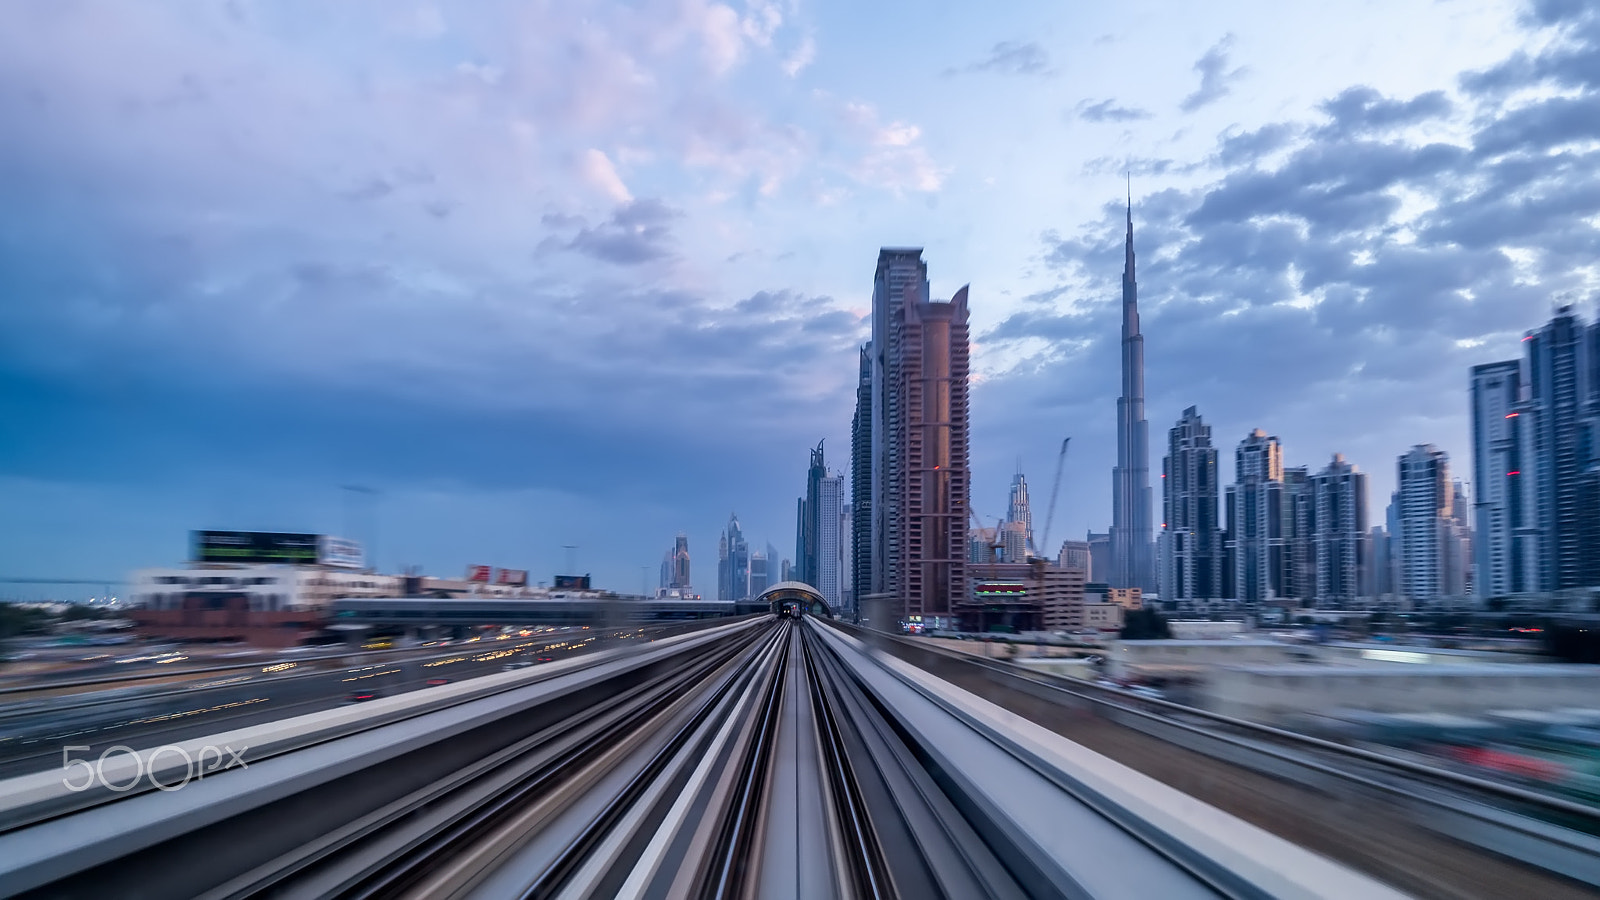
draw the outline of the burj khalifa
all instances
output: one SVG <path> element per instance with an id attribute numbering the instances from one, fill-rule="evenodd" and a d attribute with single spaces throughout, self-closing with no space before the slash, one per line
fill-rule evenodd
<path id="1" fill-rule="evenodd" d="M 1151 513 L 1152 497 L 1149 479 L 1148 425 L 1145 418 L 1144 348 L 1138 311 L 1130 195 L 1128 205 L 1124 271 L 1122 283 L 1122 391 L 1117 403 L 1117 463 L 1113 471 L 1113 519 L 1109 539 L 1112 570 L 1108 580 L 1112 587 L 1153 589 L 1154 575 Z"/>

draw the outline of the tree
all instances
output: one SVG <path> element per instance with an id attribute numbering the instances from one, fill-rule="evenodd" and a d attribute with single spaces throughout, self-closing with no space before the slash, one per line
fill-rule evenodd
<path id="1" fill-rule="evenodd" d="M 42 634 L 48 632 L 50 620 L 49 614 L 40 609 L 25 607 L 7 603 L 0 603 L 0 638 L 7 638 L 25 634 Z"/>
<path id="2" fill-rule="evenodd" d="M 61 617 L 63 621 L 98 620 L 109 618 L 110 614 L 109 610 L 78 604 L 72 604 L 67 607 Z"/>
<path id="3" fill-rule="evenodd" d="M 1128 612 L 1125 617 L 1120 637 L 1125 640 L 1171 639 L 1171 631 L 1166 618 L 1154 609 L 1147 608 Z"/>

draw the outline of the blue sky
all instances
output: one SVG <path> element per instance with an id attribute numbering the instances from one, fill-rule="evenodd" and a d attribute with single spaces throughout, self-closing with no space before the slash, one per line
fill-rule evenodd
<path id="1" fill-rule="evenodd" d="M 1515 356 L 1520 336 L 1563 300 L 1592 313 L 1600 256 L 1600 20 L 1584 2 L 1270 2 L 952 5 L 897 3 L 256 3 L 211 4 L 20 2 L 0 9 L 0 576 L 101 577 L 181 560 L 192 527 L 371 533 L 370 509 L 352 510 L 341 484 L 376 488 L 378 562 L 448 575 L 474 562 L 555 572 L 574 543 L 580 568 L 621 590 L 650 578 L 677 530 L 689 532 L 698 585 L 713 589 L 716 533 L 735 509 L 751 537 L 789 552 L 809 446 L 826 437 L 834 466 L 845 465 L 856 358 L 879 245 L 924 245 L 936 296 L 973 285 L 975 508 L 996 516 L 1018 457 L 1043 499 L 1061 437 L 1075 438 L 1052 542 L 1108 524 L 1124 170 L 1132 170 L 1153 446 L 1186 406 L 1197 405 L 1225 452 L 1255 426 L 1283 437 L 1288 463 L 1319 467 L 1337 450 L 1373 475 L 1373 511 L 1381 517 L 1399 452 L 1433 441 L 1469 471 L 1465 384 L 1469 365 Z"/>

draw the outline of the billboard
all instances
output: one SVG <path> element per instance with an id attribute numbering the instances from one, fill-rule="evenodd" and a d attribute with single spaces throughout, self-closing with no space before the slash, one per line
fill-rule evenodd
<path id="1" fill-rule="evenodd" d="M 473 565 L 467 567 L 466 581 L 471 582 L 477 582 L 486 583 L 490 582 L 490 575 L 492 567 L 485 565 Z"/>
<path id="2" fill-rule="evenodd" d="M 360 543 L 351 540 L 329 536 L 322 536 L 319 545 L 318 562 L 323 565 L 337 567 L 358 569 L 365 568 L 364 552 Z"/>
<path id="3" fill-rule="evenodd" d="M 554 578 L 553 589 L 579 590 L 591 590 L 591 575 L 556 575 Z"/>
<path id="4" fill-rule="evenodd" d="M 250 564 L 315 564 L 319 562 L 319 535 L 312 534 L 229 531 L 194 531 L 193 536 L 193 560 L 199 562 Z"/>
<path id="5" fill-rule="evenodd" d="M 497 572 L 496 584 L 519 587 L 526 587 L 528 583 L 528 570 L 514 570 L 501 568 Z"/>

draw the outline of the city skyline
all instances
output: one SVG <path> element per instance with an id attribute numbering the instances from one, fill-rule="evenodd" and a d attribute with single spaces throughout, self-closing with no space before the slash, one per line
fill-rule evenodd
<path id="1" fill-rule="evenodd" d="M 337 22 L 286 9 L 71 6 L 44 17 L 22 4 L 0 10 L 0 117 L 17 137 L 0 155 L 10 228 L 0 232 L 2 575 L 101 577 L 179 561 L 195 527 L 343 533 L 341 484 L 374 486 L 380 568 L 447 573 L 486 559 L 553 575 L 574 545 L 578 568 L 624 590 L 679 529 L 709 549 L 730 507 L 749 511 L 748 532 L 788 540 L 792 450 L 823 437 L 844 447 L 869 298 L 861 275 L 879 246 L 918 244 L 938 263 L 933 297 L 973 282 L 972 495 L 1001 498 L 1016 458 L 1042 484 L 1066 422 L 1075 436 L 1054 529 L 1075 538 L 1112 521 L 1105 476 L 1115 461 L 1117 275 L 1124 171 L 1132 170 L 1140 239 L 1148 420 L 1163 427 L 1197 404 L 1224 446 L 1256 426 L 1282 437 L 1289 464 L 1319 466 L 1335 451 L 1364 466 L 1375 499 L 1395 488 L 1391 460 L 1415 443 L 1435 443 L 1469 472 L 1467 370 L 1518 354 L 1520 337 L 1565 299 L 1592 318 L 1596 229 L 1581 203 L 1600 166 L 1588 145 L 1600 27 L 1582 5 L 1393 3 L 1378 10 L 1304 9 L 1288 19 L 1238 1 L 1148 17 L 1022 5 L 990 16 L 962 10 L 894 48 L 864 38 L 908 8 L 595 7 L 588 32 L 564 12 L 355 5 Z M 547 35 L 584 34 L 573 58 Z"/>

